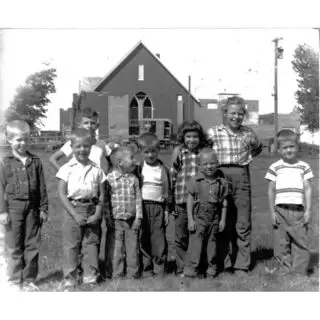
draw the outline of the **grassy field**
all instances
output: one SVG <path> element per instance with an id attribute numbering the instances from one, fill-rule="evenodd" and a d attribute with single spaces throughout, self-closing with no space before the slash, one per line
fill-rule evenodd
<path id="1" fill-rule="evenodd" d="M 312 155 L 302 156 L 311 166 L 315 176 L 313 183 L 314 188 L 313 197 L 313 212 L 311 233 L 312 241 L 312 248 L 316 253 L 313 258 L 315 263 L 314 273 L 308 277 L 293 275 L 281 276 L 274 273 L 268 273 L 265 268 L 272 264 L 272 229 L 268 211 L 267 194 L 267 183 L 263 178 L 269 165 L 278 158 L 263 152 L 251 165 L 252 193 L 253 210 L 252 215 L 252 253 L 253 267 L 247 276 L 239 277 L 228 274 L 220 274 L 216 280 L 206 279 L 195 280 L 179 278 L 171 274 L 162 279 L 118 280 L 114 281 L 110 280 L 94 287 L 81 286 L 75 291 L 319 291 L 318 247 L 319 237 L 319 157 Z M 62 277 L 62 257 L 61 232 L 62 214 L 61 205 L 57 195 L 57 184 L 53 170 L 48 164 L 49 153 L 38 153 L 42 158 L 45 169 L 50 205 L 48 222 L 44 224 L 42 231 L 42 245 L 40 255 L 39 287 L 41 291 L 60 291 L 59 284 Z M 171 220 L 167 229 L 169 247 L 169 259 L 172 256 L 173 224 Z M 170 157 L 170 153 L 164 152 L 160 157 L 168 164 Z"/>

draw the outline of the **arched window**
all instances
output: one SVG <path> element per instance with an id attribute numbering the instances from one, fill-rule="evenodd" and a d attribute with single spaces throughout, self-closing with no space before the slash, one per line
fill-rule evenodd
<path id="1" fill-rule="evenodd" d="M 142 92 L 138 92 L 131 100 L 129 108 L 129 135 L 138 135 L 139 133 L 139 126 L 140 128 L 139 120 L 144 119 L 152 119 L 153 117 L 153 108 L 151 99 L 148 97 L 146 93 Z"/>

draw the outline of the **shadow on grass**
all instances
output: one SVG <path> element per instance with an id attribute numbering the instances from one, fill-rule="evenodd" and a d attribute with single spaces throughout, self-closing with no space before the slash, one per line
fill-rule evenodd
<path id="1" fill-rule="evenodd" d="M 310 260 L 308 268 L 310 274 L 312 274 L 314 272 L 315 268 L 319 268 L 319 251 L 312 251 L 311 254 Z"/>
<path id="2" fill-rule="evenodd" d="M 38 280 L 38 285 L 41 285 L 51 281 L 61 281 L 63 278 L 63 271 L 61 270 L 57 270 L 53 272 L 48 274 L 47 276 L 43 277 Z"/>
<path id="3" fill-rule="evenodd" d="M 251 260 L 252 262 L 251 269 L 254 269 L 256 265 L 260 262 L 271 260 L 273 257 L 273 249 L 271 248 L 257 248 L 256 250 L 251 253 Z"/>

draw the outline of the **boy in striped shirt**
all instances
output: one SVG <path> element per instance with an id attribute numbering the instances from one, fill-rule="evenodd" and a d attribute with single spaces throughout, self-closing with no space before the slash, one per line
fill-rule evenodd
<path id="1" fill-rule="evenodd" d="M 269 182 L 268 194 L 270 211 L 272 223 L 275 235 L 274 240 L 274 253 L 275 257 L 281 264 L 285 272 L 291 271 L 298 273 L 306 274 L 308 270 L 310 256 L 308 230 L 311 216 L 311 202 L 312 188 L 309 180 L 314 177 L 310 167 L 306 162 L 297 160 L 296 156 L 298 149 L 298 137 L 293 131 L 285 129 L 279 132 L 276 139 L 277 147 L 281 159 L 271 165 L 268 170 L 265 177 Z"/>

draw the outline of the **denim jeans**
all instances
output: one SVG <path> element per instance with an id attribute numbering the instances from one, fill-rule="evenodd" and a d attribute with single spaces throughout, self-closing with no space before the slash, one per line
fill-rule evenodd
<path id="1" fill-rule="evenodd" d="M 6 229 L 6 240 L 8 255 L 9 256 L 8 267 L 9 281 L 14 283 L 29 282 L 33 282 L 36 278 L 38 274 L 38 262 L 41 236 L 40 235 L 40 226 L 41 228 L 40 219 L 39 208 L 34 205 L 31 202 L 23 200 L 13 200 L 9 202 L 9 212 L 10 222 Z"/>
<path id="2" fill-rule="evenodd" d="M 64 277 L 77 284 L 81 279 L 82 274 L 85 277 L 90 276 L 99 277 L 98 257 L 100 238 L 100 221 L 94 224 L 88 224 L 80 227 L 73 217 L 66 211 L 64 221 L 62 228 L 63 236 L 63 248 L 64 254 L 63 267 Z M 88 217 L 95 213 L 95 206 L 92 204 L 79 204 L 75 206 L 75 208 L 78 214 Z"/>
<path id="3" fill-rule="evenodd" d="M 112 274 L 113 278 L 117 278 L 122 277 L 126 275 L 130 278 L 138 278 L 141 272 L 140 241 L 139 230 L 133 230 L 134 219 L 126 220 L 115 219 L 115 227 L 113 237 L 109 246 L 110 253 L 112 256 Z"/>
<path id="4" fill-rule="evenodd" d="M 186 257 L 184 272 L 186 276 L 194 277 L 202 273 L 201 267 L 202 265 L 202 258 L 205 253 L 206 260 L 206 274 L 209 276 L 215 276 L 217 272 L 217 242 L 216 235 L 219 229 L 219 210 L 214 203 L 200 202 L 195 204 L 194 211 L 194 220 L 196 224 L 196 230 L 189 233 L 189 245 Z"/>
<path id="5" fill-rule="evenodd" d="M 184 268 L 184 263 L 185 257 L 188 247 L 189 239 L 188 222 L 186 204 L 176 205 L 175 209 L 176 213 L 174 227 L 175 231 L 175 257 L 177 268 L 177 273 L 182 273 Z"/>
<path id="6" fill-rule="evenodd" d="M 218 235 L 221 243 L 219 255 L 223 265 L 220 267 L 225 268 L 233 267 L 236 269 L 248 270 L 251 264 L 251 193 L 250 174 L 248 166 L 242 167 L 227 167 L 221 166 L 220 168 L 230 182 L 231 193 L 228 199 L 228 206 L 225 231 Z"/>
<path id="7" fill-rule="evenodd" d="M 285 270 L 303 274 L 307 273 L 308 268 L 310 261 L 310 252 L 309 248 L 310 244 L 310 239 L 308 235 L 308 227 L 303 223 L 304 211 L 303 206 L 298 207 L 283 205 L 277 205 L 275 208 L 280 224 L 274 231 L 276 234 L 275 240 L 279 240 L 275 242 L 275 248 L 278 248 L 278 257 Z"/>
<path id="8" fill-rule="evenodd" d="M 167 244 L 165 230 L 166 230 L 164 222 L 164 208 L 163 204 L 149 201 L 151 202 L 143 202 L 143 215 L 141 235 L 141 249 L 143 260 L 143 272 L 146 274 L 164 275 L 165 271 L 166 264 L 167 258 Z"/>

